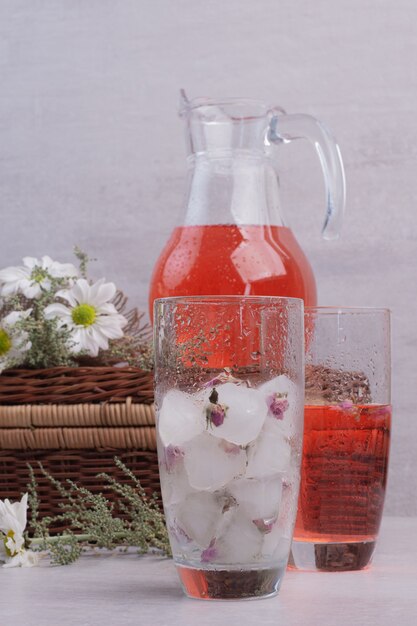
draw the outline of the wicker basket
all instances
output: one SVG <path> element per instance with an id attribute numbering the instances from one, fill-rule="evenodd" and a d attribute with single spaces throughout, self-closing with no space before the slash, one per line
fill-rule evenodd
<path id="1" fill-rule="evenodd" d="M 0 498 L 16 499 L 25 491 L 28 481 L 28 462 L 35 468 L 42 504 L 41 513 L 53 515 L 59 512 L 59 496 L 48 480 L 40 472 L 37 461 L 41 462 L 45 469 L 58 479 L 70 478 L 94 492 L 102 491 L 103 483 L 96 479 L 96 474 L 106 471 L 118 479 L 124 478 L 113 464 L 114 455 L 120 457 L 134 473 L 149 494 L 155 492 L 160 496 L 159 477 L 156 448 L 152 374 L 133 367 L 92 367 L 62 368 L 43 370 L 6 370 L 0 377 Z"/>

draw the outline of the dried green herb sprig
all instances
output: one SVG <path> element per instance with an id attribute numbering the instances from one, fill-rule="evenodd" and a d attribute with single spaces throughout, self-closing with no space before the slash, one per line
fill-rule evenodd
<path id="1" fill-rule="evenodd" d="M 126 547 L 133 546 L 142 554 L 155 549 L 166 556 L 171 554 L 164 517 L 155 497 L 148 498 L 139 481 L 117 456 L 114 463 L 133 484 L 122 484 L 106 473 L 101 473 L 97 477 L 103 479 L 103 489 L 118 496 L 118 510 L 123 517 L 118 516 L 115 506 L 103 493 L 95 494 L 70 480 L 62 482 L 55 479 L 39 464 L 42 473 L 56 489 L 64 501 L 59 505 L 62 511 L 59 515 L 41 517 L 39 510 L 40 503 L 36 478 L 32 467 L 30 467 L 30 481 L 28 487 L 32 534 L 25 537 L 31 548 L 38 551 L 48 551 L 53 564 L 64 565 L 71 563 L 78 559 L 84 549 L 95 547 L 111 550 L 122 546 Z M 49 528 L 58 522 L 70 526 L 71 530 L 51 536 Z"/>

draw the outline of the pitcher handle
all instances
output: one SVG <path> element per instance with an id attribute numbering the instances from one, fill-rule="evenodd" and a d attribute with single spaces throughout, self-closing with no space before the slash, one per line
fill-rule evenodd
<path id="1" fill-rule="evenodd" d="M 328 240 L 335 239 L 339 237 L 343 219 L 345 205 L 346 191 L 345 173 L 339 147 L 335 140 L 325 126 L 318 120 L 311 116 L 302 114 L 278 114 L 272 115 L 268 139 L 274 143 L 285 143 L 302 138 L 309 140 L 315 148 L 319 157 L 324 176 L 326 193 L 326 213 L 321 235 Z"/>

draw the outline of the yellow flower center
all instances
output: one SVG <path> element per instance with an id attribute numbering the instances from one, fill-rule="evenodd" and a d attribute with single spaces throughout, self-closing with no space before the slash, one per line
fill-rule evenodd
<path id="1" fill-rule="evenodd" d="M 0 357 L 3 356 L 8 353 L 11 348 L 12 344 L 12 342 L 9 336 L 5 330 L 1 328 L 0 329 Z"/>
<path id="2" fill-rule="evenodd" d="M 87 304 L 81 304 L 75 307 L 74 307 L 71 314 L 73 322 L 77 325 L 80 325 L 86 327 L 91 326 L 95 321 L 97 316 L 95 308 L 91 305 Z"/>
<path id="3" fill-rule="evenodd" d="M 9 557 L 15 556 L 14 555 L 15 553 L 11 551 L 7 544 L 8 540 L 9 539 L 10 539 L 14 540 L 14 536 L 15 534 L 13 530 L 10 530 L 5 537 L 4 541 L 4 545 L 6 553 Z"/>

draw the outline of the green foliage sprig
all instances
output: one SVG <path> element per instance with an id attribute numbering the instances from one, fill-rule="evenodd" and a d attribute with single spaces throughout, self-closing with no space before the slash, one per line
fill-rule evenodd
<path id="1" fill-rule="evenodd" d="M 118 500 L 117 511 L 114 504 L 102 493 L 95 494 L 70 480 L 60 481 L 52 476 L 39 464 L 42 473 L 56 489 L 63 500 L 59 505 L 62 512 L 58 515 L 41 517 L 37 481 L 32 467 L 29 465 L 30 479 L 28 486 L 32 533 L 27 532 L 26 541 L 32 550 L 49 552 L 53 564 L 66 565 L 76 561 L 85 549 L 94 547 L 112 550 L 116 548 L 133 546 L 142 554 L 154 550 L 166 556 L 171 554 L 164 516 L 158 505 L 156 497 L 148 498 L 140 482 L 119 458 L 115 457 L 115 464 L 132 484 L 122 484 L 106 473 L 100 473 L 97 477 L 103 479 L 103 489 L 116 495 Z M 50 533 L 50 527 L 59 523 L 70 526 L 70 530 L 54 535 Z"/>

